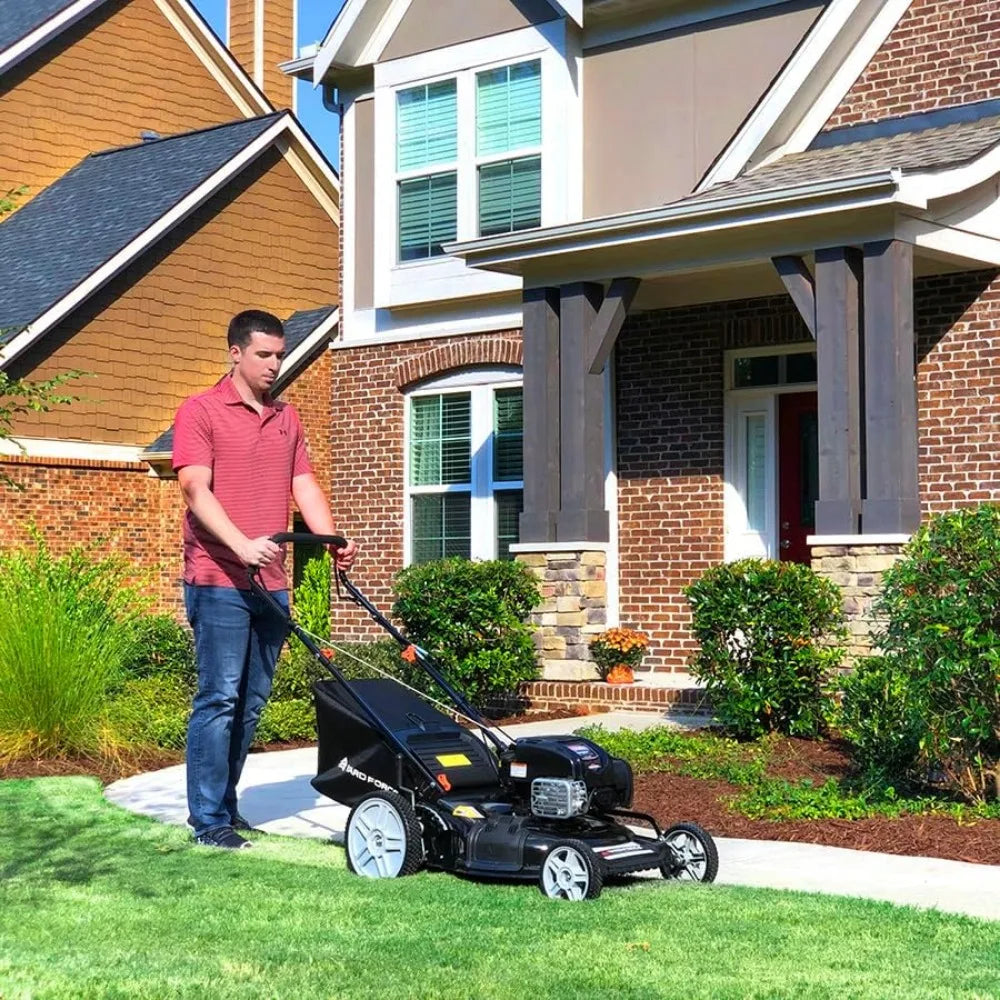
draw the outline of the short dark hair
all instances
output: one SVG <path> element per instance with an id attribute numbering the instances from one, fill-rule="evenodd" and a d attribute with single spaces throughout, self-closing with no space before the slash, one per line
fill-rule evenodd
<path id="1" fill-rule="evenodd" d="M 254 332 L 259 332 L 273 336 L 284 337 L 284 330 L 283 325 L 277 317 L 267 312 L 259 310 L 246 310 L 234 316 L 229 325 L 227 339 L 229 347 L 237 346 L 242 349 L 247 347 Z"/>

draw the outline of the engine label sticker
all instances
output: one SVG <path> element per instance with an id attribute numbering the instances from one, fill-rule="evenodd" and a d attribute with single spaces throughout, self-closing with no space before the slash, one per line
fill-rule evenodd
<path id="1" fill-rule="evenodd" d="M 463 804 L 456 806 L 453 810 L 452 815 L 459 817 L 473 819 L 483 819 L 484 815 L 472 805 Z"/>
<path id="2" fill-rule="evenodd" d="M 436 755 L 436 760 L 444 767 L 452 767 L 471 766 L 472 763 L 466 755 L 459 753 L 457 754 L 452 754 Z"/>
<path id="3" fill-rule="evenodd" d="M 527 764 L 522 762 L 512 762 L 510 766 L 510 776 L 516 778 L 526 778 L 527 774 Z"/>

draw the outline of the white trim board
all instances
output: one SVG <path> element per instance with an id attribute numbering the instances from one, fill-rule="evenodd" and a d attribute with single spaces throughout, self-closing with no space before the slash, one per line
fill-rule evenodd
<path id="1" fill-rule="evenodd" d="M 74 460 L 89 460 L 143 464 L 142 450 L 141 446 L 117 445 L 49 439 L 14 438 L 7 440 L 0 439 L 0 456 L 32 458 L 48 458 Z"/>
<path id="2" fill-rule="evenodd" d="M 45 44 L 52 38 L 82 19 L 105 2 L 105 0 L 77 0 L 40 25 L 0 54 L 0 74 L 2 74 Z"/>

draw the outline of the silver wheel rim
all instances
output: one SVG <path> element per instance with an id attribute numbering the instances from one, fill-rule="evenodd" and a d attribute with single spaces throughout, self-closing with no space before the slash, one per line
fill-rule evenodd
<path id="1" fill-rule="evenodd" d="M 675 872 L 675 877 L 681 880 L 701 881 L 706 873 L 708 861 L 704 846 L 698 837 L 688 831 L 680 830 L 672 834 L 667 839 L 675 854 L 676 862 L 678 866 Z"/>
<path id="2" fill-rule="evenodd" d="M 406 844 L 406 832 L 404 822 L 397 809 L 390 803 L 381 799 L 372 799 L 362 804 L 353 815 L 347 837 L 347 846 L 353 868 L 358 874 L 372 878 L 393 878 L 398 876 L 404 864 Z"/>
<path id="3" fill-rule="evenodd" d="M 543 863 L 542 872 L 542 880 L 546 896 L 577 901 L 584 899 L 589 888 L 590 876 L 585 860 L 577 849 L 569 846 L 555 848 L 550 852 Z"/>

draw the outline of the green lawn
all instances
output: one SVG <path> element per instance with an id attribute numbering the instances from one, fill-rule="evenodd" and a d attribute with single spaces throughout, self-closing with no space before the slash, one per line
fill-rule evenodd
<path id="1" fill-rule="evenodd" d="M 290 998 L 553 998 L 740 998 L 990 998 L 1000 996 L 1000 925 L 875 903 L 726 887 L 647 883 L 608 890 L 594 903 L 572 904 L 546 900 L 533 886 L 485 885 L 427 873 L 399 881 L 370 882 L 348 874 L 341 849 L 322 843 L 274 837 L 260 839 L 253 850 L 229 855 L 191 846 L 185 832 L 126 814 L 103 800 L 97 783 L 85 778 L 0 781 L 0 999 L 19 998 Z"/>

